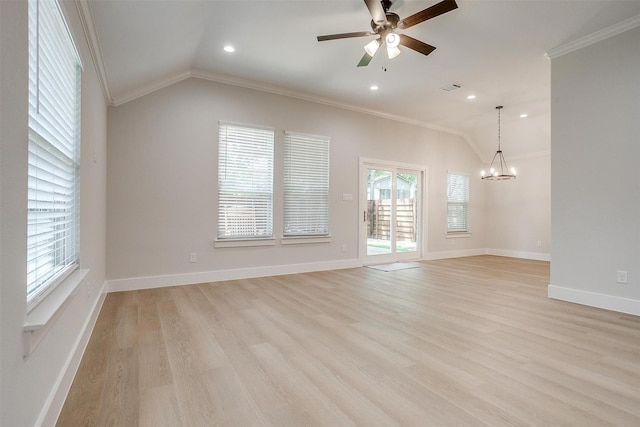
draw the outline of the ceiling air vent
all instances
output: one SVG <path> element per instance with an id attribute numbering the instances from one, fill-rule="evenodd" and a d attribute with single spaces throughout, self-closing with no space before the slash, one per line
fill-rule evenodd
<path id="1" fill-rule="evenodd" d="M 456 83 L 452 83 L 450 84 L 440 88 L 441 89 L 448 92 L 456 90 L 461 88 L 463 86 L 461 85 Z"/>

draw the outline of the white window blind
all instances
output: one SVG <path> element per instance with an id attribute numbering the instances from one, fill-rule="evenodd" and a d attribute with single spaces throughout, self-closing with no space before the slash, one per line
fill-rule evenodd
<path id="1" fill-rule="evenodd" d="M 55 0 L 29 0 L 28 10 L 29 22 L 29 111 L 27 254 L 27 299 L 29 304 L 33 305 L 77 267 L 79 262 L 79 214 L 80 104 L 81 63 L 59 5 Z"/>
<path id="2" fill-rule="evenodd" d="M 273 236 L 273 174 L 274 130 L 220 122 L 219 127 L 218 186 L 218 239 L 268 238 Z"/>
<path id="3" fill-rule="evenodd" d="M 465 232 L 469 230 L 468 223 L 469 184 L 469 176 L 464 174 L 448 173 L 447 182 L 447 232 Z"/>
<path id="4" fill-rule="evenodd" d="M 284 161 L 284 236 L 325 236 L 329 234 L 329 138 L 292 132 L 285 132 Z"/>

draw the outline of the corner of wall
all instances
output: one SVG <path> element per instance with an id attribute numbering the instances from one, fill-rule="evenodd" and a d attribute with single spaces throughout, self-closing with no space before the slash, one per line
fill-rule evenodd
<path id="1" fill-rule="evenodd" d="M 637 300 L 621 297 L 581 290 L 550 284 L 548 287 L 548 297 L 554 299 L 613 311 L 640 316 L 640 300 Z"/>
<path id="2" fill-rule="evenodd" d="M 107 282 L 105 281 L 102 285 L 90 313 L 87 317 L 66 361 L 64 367 L 60 373 L 52 390 L 34 426 L 44 426 L 55 425 L 63 406 L 76 374 L 92 333 L 106 296 L 107 290 Z"/>

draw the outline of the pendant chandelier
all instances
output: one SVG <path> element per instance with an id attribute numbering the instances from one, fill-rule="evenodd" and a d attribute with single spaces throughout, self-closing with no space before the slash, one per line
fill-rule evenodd
<path id="1" fill-rule="evenodd" d="M 500 132 L 500 111 L 504 106 L 497 106 L 498 114 L 498 149 L 493 158 L 489 167 L 489 173 L 487 174 L 485 170 L 481 171 L 481 178 L 484 180 L 507 180 L 516 178 L 516 172 L 514 168 L 509 169 L 505 160 L 501 149 Z"/>

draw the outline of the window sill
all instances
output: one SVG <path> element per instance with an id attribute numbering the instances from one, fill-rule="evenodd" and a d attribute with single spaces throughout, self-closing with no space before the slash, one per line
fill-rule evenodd
<path id="1" fill-rule="evenodd" d="M 260 238 L 256 239 L 230 239 L 226 240 L 222 239 L 218 240 L 214 240 L 214 247 L 218 248 L 239 247 L 246 247 L 269 246 L 274 246 L 277 241 L 273 238 Z"/>
<path id="2" fill-rule="evenodd" d="M 463 238 L 469 238 L 473 235 L 469 232 L 448 232 L 445 237 L 446 239 Z"/>
<path id="3" fill-rule="evenodd" d="M 47 333 L 53 323 L 53 319 L 60 313 L 62 308 L 70 301 L 71 297 L 76 294 L 80 286 L 88 274 L 89 269 L 78 269 L 71 274 L 29 312 L 27 314 L 23 328 L 23 356 L 29 356 L 34 350 Z"/>
<path id="4" fill-rule="evenodd" d="M 308 244 L 311 243 L 331 243 L 331 235 L 325 236 L 292 236 L 282 237 L 280 243 L 283 245 Z"/>

